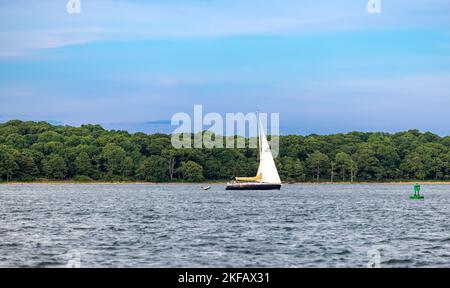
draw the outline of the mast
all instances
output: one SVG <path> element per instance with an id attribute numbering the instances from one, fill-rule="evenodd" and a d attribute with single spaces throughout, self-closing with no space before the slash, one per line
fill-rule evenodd
<path id="1" fill-rule="evenodd" d="M 259 163 L 260 161 L 257 173 L 257 175 L 261 175 L 262 159 L 262 141 L 261 134 L 262 128 L 259 111 L 257 111 L 257 122 L 258 120 L 257 127 L 258 146 L 258 151 Z"/>

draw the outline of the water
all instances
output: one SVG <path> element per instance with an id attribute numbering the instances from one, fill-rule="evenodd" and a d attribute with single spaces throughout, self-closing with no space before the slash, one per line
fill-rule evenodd
<path id="1" fill-rule="evenodd" d="M 224 185 L 215 185 L 208 191 L 204 191 L 197 185 L 2 185 L 0 189 L 0 267 L 65 267 L 69 261 L 85 267 L 366 267 L 368 262 L 379 263 L 383 267 L 450 267 L 450 185 L 426 185 L 421 187 L 426 201 L 408 200 L 412 190 L 411 185 L 285 185 L 281 191 L 224 191 Z"/>

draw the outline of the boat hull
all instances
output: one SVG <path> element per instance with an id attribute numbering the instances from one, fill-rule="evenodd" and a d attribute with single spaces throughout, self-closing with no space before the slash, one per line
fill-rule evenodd
<path id="1" fill-rule="evenodd" d="M 227 185 L 226 190 L 280 190 L 282 185 L 280 184 L 259 183 L 258 183 L 233 183 Z"/>

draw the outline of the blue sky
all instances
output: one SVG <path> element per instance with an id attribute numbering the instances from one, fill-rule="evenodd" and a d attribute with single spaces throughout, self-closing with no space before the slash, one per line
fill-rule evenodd
<path id="1" fill-rule="evenodd" d="M 450 135 L 450 2 L 445 0 L 382 0 L 382 14 L 372 15 L 366 12 L 366 0 L 323 1 L 209 0 L 137 1 L 81 0 L 81 14 L 67 14 L 66 0 L 18 1 L 0 1 L 0 122 L 12 119 L 43 120 L 64 124 L 100 123 L 106 127 L 148 132 L 159 131 L 171 132 L 166 122 L 177 112 L 192 113 L 194 104 L 203 104 L 204 112 L 250 112 L 259 111 L 280 113 L 281 134 L 328 133 L 358 131 L 396 131 L 414 128 Z"/>

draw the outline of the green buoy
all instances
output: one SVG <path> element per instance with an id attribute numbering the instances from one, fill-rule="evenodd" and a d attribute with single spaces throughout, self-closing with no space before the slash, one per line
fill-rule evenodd
<path id="1" fill-rule="evenodd" d="M 411 198 L 409 199 L 416 200 L 420 200 L 424 199 L 424 196 L 420 195 L 420 191 L 421 187 L 417 182 L 414 186 L 414 195 L 409 197 Z"/>

